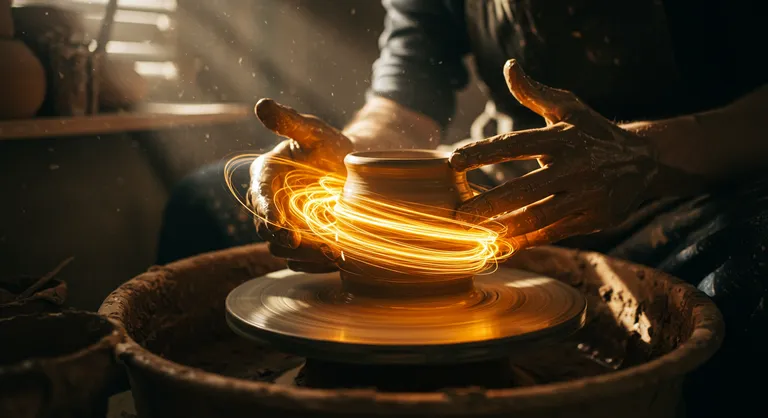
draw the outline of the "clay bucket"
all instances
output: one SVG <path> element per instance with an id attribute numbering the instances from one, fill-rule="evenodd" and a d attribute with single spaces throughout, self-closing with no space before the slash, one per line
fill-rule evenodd
<path id="1" fill-rule="evenodd" d="M 38 315 L 26 315 L 0 319 L 0 417 L 27 418 L 74 418 L 105 417 L 108 397 L 121 384 L 124 374 L 114 355 L 115 348 L 122 338 L 122 333 L 114 323 L 94 313 L 71 311 L 61 313 Z"/>
<path id="2" fill-rule="evenodd" d="M 127 332 L 126 342 L 117 350 L 130 378 L 137 409 L 141 417 L 361 417 L 365 416 L 565 418 L 674 417 L 681 406 L 681 390 L 685 375 L 700 366 L 719 348 L 723 334 L 723 320 L 713 303 L 693 287 L 663 273 L 597 254 L 543 246 L 517 255 L 508 264 L 563 280 L 584 292 L 589 300 L 588 324 L 605 322 L 612 332 L 617 330 L 628 340 L 638 341 L 651 360 L 617 371 L 553 383 L 504 389 L 462 389 L 415 393 L 393 393 L 374 390 L 312 389 L 271 383 L 277 375 L 300 364 L 301 360 L 239 338 L 225 324 L 224 300 L 229 291 L 244 281 L 284 267 L 282 262 L 270 256 L 265 245 L 254 245 L 202 255 L 153 269 L 123 284 L 105 300 L 99 312 L 120 323 Z"/>

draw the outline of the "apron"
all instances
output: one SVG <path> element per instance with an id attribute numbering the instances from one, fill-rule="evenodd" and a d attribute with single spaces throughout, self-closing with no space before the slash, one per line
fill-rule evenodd
<path id="1" fill-rule="evenodd" d="M 604 116 L 616 120 L 660 118 L 673 113 L 685 96 L 680 90 L 682 85 L 675 59 L 672 38 L 669 32 L 664 6 L 661 1 L 571 0 L 467 0 L 465 4 L 468 33 L 477 71 L 498 110 L 511 116 L 517 123 L 519 130 L 541 125 L 540 118 L 517 103 L 508 90 L 501 71 L 507 59 L 515 58 L 532 78 L 546 85 L 571 91 Z"/>

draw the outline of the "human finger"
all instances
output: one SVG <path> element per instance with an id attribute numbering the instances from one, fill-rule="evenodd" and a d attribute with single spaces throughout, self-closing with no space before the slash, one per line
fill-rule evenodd
<path id="1" fill-rule="evenodd" d="M 294 261 L 288 260 L 287 263 L 287 267 L 291 270 L 301 272 L 318 274 L 323 273 L 328 273 L 333 272 L 338 270 L 338 267 L 334 264 L 330 262 L 317 263 L 313 262 Z"/>
<path id="2" fill-rule="evenodd" d="M 545 128 L 533 129 L 506 133 L 466 145 L 455 150 L 450 157 L 449 162 L 453 169 L 459 171 L 471 170 L 482 166 L 502 163 L 507 161 L 518 160 L 543 159 L 557 152 L 563 145 L 562 136 L 567 134 L 574 127 L 564 124 L 557 124 Z"/>
<path id="3" fill-rule="evenodd" d="M 340 148 L 346 147 L 350 142 L 340 131 L 318 118 L 313 116 L 301 114 L 289 107 L 279 104 L 273 100 L 265 98 L 260 100 L 255 107 L 255 113 L 265 127 L 281 136 L 293 139 L 302 147 L 306 149 L 311 149 L 321 142 Z"/>
<path id="4" fill-rule="evenodd" d="M 559 169 L 554 164 L 539 169 L 493 188 L 470 199 L 460 206 L 457 211 L 457 219 L 473 223 L 481 219 L 486 219 L 514 211 L 553 195 L 567 191 L 568 187 L 573 183 L 573 176 Z"/>
<path id="5" fill-rule="evenodd" d="M 581 233 L 581 229 L 580 225 L 584 218 L 583 214 L 573 214 L 557 221 L 543 228 L 528 233 L 515 236 L 511 239 L 513 247 L 517 251 L 541 245 L 551 244 Z"/>
<path id="6" fill-rule="evenodd" d="M 268 247 L 271 254 L 277 257 L 286 259 L 290 261 L 295 261 L 319 263 L 324 263 L 333 262 L 328 253 L 318 246 L 302 241 L 298 247 L 294 248 L 281 245 L 276 242 L 270 242 Z"/>
<path id="7" fill-rule="evenodd" d="M 291 170 L 291 167 L 281 162 L 280 159 L 290 159 L 290 140 L 286 140 L 276 146 L 272 151 L 257 158 L 250 167 L 251 179 L 251 184 L 249 192 L 249 201 L 258 219 L 257 231 L 264 240 L 277 240 L 287 246 L 298 246 L 300 236 L 292 231 L 283 229 L 287 223 L 287 216 L 285 211 L 278 205 L 279 193 L 283 187 L 284 175 Z"/>
<path id="8" fill-rule="evenodd" d="M 581 206 L 576 197 L 571 193 L 561 194 L 553 195 L 500 217 L 494 221 L 506 226 L 506 231 L 504 235 L 513 237 L 530 233 L 546 227 L 580 210 Z"/>
<path id="9" fill-rule="evenodd" d="M 506 62 L 503 72 L 508 87 L 513 96 L 524 106 L 546 119 L 548 123 L 552 124 L 569 119 L 573 114 L 589 109 L 572 92 L 550 87 L 531 79 L 523 70 L 518 62 L 513 58 Z"/>

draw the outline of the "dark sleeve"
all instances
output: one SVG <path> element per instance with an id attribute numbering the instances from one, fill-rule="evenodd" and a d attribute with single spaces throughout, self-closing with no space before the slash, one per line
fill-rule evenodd
<path id="1" fill-rule="evenodd" d="M 468 84 L 468 73 L 462 58 L 469 52 L 469 45 L 464 17 L 464 0 L 382 0 L 383 5 L 387 12 L 384 31 L 379 42 L 381 53 L 379 59 L 374 63 L 371 93 L 393 100 L 406 107 L 431 117 L 445 128 L 455 111 L 456 93 Z"/>

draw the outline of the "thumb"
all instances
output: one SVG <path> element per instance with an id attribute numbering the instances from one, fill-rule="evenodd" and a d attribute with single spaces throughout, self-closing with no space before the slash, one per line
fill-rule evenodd
<path id="1" fill-rule="evenodd" d="M 265 98 L 260 100 L 255 107 L 255 112 L 260 121 L 269 129 L 278 135 L 292 139 L 305 149 L 312 149 L 321 142 L 341 149 L 349 148 L 350 141 L 340 131 L 318 118 L 313 116 L 301 114 L 289 107 L 280 104 L 271 99 Z"/>
<path id="2" fill-rule="evenodd" d="M 513 96 L 523 105 L 544 118 L 550 125 L 570 118 L 575 113 L 585 110 L 586 106 L 571 92 L 550 87 L 542 84 L 530 78 L 522 69 L 519 63 L 515 59 L 511 59 L 506 62 L 503 70 L 505 79 L 508 87 Z"/>

